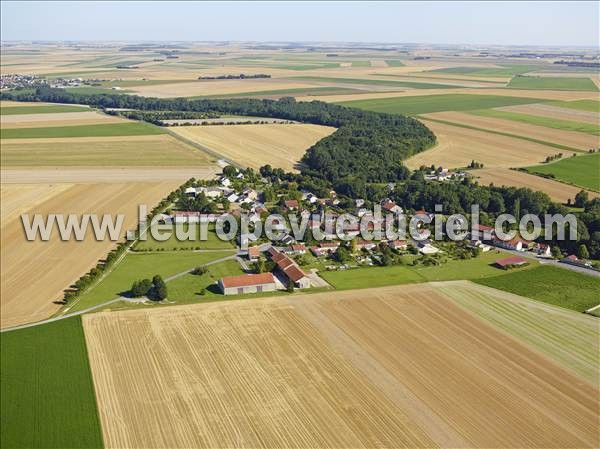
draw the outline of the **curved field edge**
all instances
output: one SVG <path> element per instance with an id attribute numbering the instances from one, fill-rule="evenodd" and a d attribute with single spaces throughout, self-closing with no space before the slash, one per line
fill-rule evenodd
<path id="1" fill-rule="evenodd" d="M 1 357 L 0 362 L 1 418 L 0 447 L 5 448 L 78 448 L 83 449 L 104 447 L 85 339 L 80 317 L 74 317 L 49 324 L 3 333 L 0 338 Z"/>
<path id="2" fill-rule="evenodd" d="M 525 167 L 526 171 L 532 174 L 544 177 L 544 175 L 550 175 L 552 179 L 561 182 L 597 192 L 600 192 L 600 153 L 593 153 L 593 154 L 564 158 L 551 163 L 540 165 Z"/>
<path id="3" fill-rule="evenodd" d="M 429 284 L 434 288 L 453 300 L 461 306 L 498 328 L 557 362 L 564 368 L 569 370 L 594 385 L 598 385 L 599 377 L 599 368 L 597 362 L 597 355 L 599 348 L 597 318 L 533 300 L 492 288 L 466 281 L 455 281 Z"/>

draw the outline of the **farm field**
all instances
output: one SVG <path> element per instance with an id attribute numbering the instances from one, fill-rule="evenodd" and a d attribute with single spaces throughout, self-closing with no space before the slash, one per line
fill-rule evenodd
<path id="1" fill-rule="evenodd" d="M 555 201 L 565 204 L 569 199 L 573 201 L 576 194 L 580 192 L 581 188 L 565 184 L 558 181 L 537 176 L 521 171 L 511 170 L 507 168 L 485 168 L 471 171 L 470 173 L 483 185 L 488 185 L 492 183 L 497 186 L 507 186 L 524 187 L 542 191 L 546 193 Z M 597 193 L 589 192 L 589 198 L 600 197 Z"/>
<path id="2" fill-rule="evenodd" d="M 559 107 L 567 108 L 576 110 L 600 113 L 600 100 L 593 100 L 581 100 L 560 102 L 550 103 Z"/>
<path id="3" fill-rule="evenodd" d="M 83 125 L 59 126 L 41 128 L 12 128 L 2 129 L 0 135 L 1 139 L 26 139 L 39 138 L 94 137 L 117 136 L 128 136 L 151 135 L 163 134 L 166 132 L 161 128 L 140 122 L 99 124 Z"/>
<path id="4" fill-rule="evenodd" d="M 582 188 L 600 192 L 600 153 L 594 153 L 592 154 L 564 158 L 548 164 L 526 167 L 528 171 L 534 174 L 540 173 L 554 176 L 554 179 L 568 183 Z"/>
<path id="5" fill-rule="evenodd" d="M 423 165 L 429 166 L 433 164 L 451 168 L 465 167 L 473 160 L 484 163 L 485 167 L 502 167 L 506 168 L 536 164 L 544 161 L 547 156 L 553 155 L 563 150 L 558 149 L 535 142 L 502 135 L 489 133 L 484 130 L 470 129 L 465 127 L 421 119 L 424 124 L 435 133 L 438 142 L 436 146 L 426 151 L 417 154 L 405 161 L 406 165 L 413 170 Z"/>
<path id="6" fill-rule="evenodd" d="M 508 333 L 520 341 L 538 350 L 561 365 L 565 369 L 569 370 L 594 385 L 598 385 L 599 377 L 599 369 L 596 356 L 599 348 L 597 321 L 594 317 L 546 304 L 540 301 L 534 301 L 527 298 L 466 281 L 455 281 L 451 282 L 430 284 L 434 288 L 453 300 L 462 307 L 472 312 L 497 328 Z"/>
<path id="7" fill-rule="evenodd" d="M 49 241 L 27 241 L 19 217 L 15 216 L 3 223 L 1 237 L 1 273 L 2 277 L 1 298 L 2 313 L 0 319 L 1 328 L 48 318 L 60 308 L 51 301 L 58 299 L 64 289 L 97 263 L 115 244 L 109 240 L 96 241 L 89 230 L 84 242 L 72 240 L 65 242 L 60 240 L 57 229 L 53 230 Z M 46 217 L 49 213 L 74 214 L 92 213 L 105 214 L 124 214 L 123 233 L 137 222 L 137 209 L 139 204 L 147 204 L 150 209 L 168 193 L 180 185 L 182 181 L 168 181 L 141 183 L 105 183 L 73 184 L 41 203 L 36 200 L 31 207 L 24 203 L 18 212 L 37 213 Z M 11 184 L 8 190 L 3 183 L 3 195 L 21 195 L 19 184 Z"/>
<path id="8" fill-rule="evenodd" d="M 3 129 L 36 128 L 45 128 L 71 126 L 93 125 L 117 123 L 121 124 L 134 122 L 115 116 L 100 113 L 95 111 L 86 110 L 82 112 L 51 113 L 20 115 L 4 115 L 0 116 L 0 123 Z M 32 107 L 26 107 L 27 110 Z"/>
<path id="9" fill-rule="evenodd" d="M 518 112 L 503 110 L 490 109 L 484 110 L 469 111 L 470 114 L 493 118 L 515 121 L 538 126 L 573 132 L 585 133 L 600 137 L 600 126 L 598 120 L 594 123 L 579 122 L 572 120 L 565 120 L 553 117 L 526 114 Z M 533 105 L 524 105 L 528 107 Z"/>
<path id="10" fill-rule="evenodd" d="M 295 296 L 289 299 L 273 298 L 85 315 L 83 321 L 106 448 L 169 447 L 414 447 L 593 447 L 597 437 L 593 429 L 599 414 L 593 393 L 596 387 L 461 308 L 431 286 L 413 286 Z M 178 422 L 177 426 L 164 426 L 164 422 Z"/>
<path id="11" fill-rule="evenodd" d="M 335 128 L 306 124 L 272 124 L 262 125 L 205 126 L 179 127 L 173 128 L 173 132 L 189 140 L 206 147 L 230 160 L 245 166 L 256 168 L 266 164 L 287 170 L 295 170 L 301 158 L 309 147 L 318 141 L 334 132 Z"/>
<path id="12" fill-rule="evenodd" d="M 152 278 L 156 273 L 165 278 L 180 273 L 219 259 L 236 255 L 232 247 L 230 250 L 201 252 L 189 251 L 178 251 L 154 253 L 130 253 L 107 275 L 93 287 L 83 293 L 61 312 L 63 313 L 72 312 L 85 309 L 91 306 L 114 299 L 126 293 L 134 281 L 146 278 Z"/>
<path id="13" fill-rule="evenodd" d="M 63 113 L 81 112 L 88 108 L 86 106 L 74 105 L 55 105 L 47 104 L 39 105 L 35 103 L 26 105 L 27 106 L 17 103 L 12 103 L 13 105 L 6 106 L 4 101 L 0 103 L 0 115 L 23 115 L 36 114 Z"/>
<path id="14" fill-rule="evenodd" d="M 59 166 L 63 167 L 82 166 L 126 167 L 136 166 L 141 167 L 145 166 L 158 168 L 169 167 L 207 166 L 211 164 L 211 159 L 207 154 L 180 141 L 173 136 L 162 135 L 140 136 L 85 137 L 34 139 L 2 139 L 2 145 L 1 162 L 3 167 L 38 167 Z"/>
<path id="15" fill-rule="evenodd" d="M 539 69 L 541 65 L 522 65 L 504 65 L 492 67 L 486 66 L 465 66 L 451 67 L 440 69 L 432 70 L 433 73 L 456 74 L 481 77 L 505 77 L 510 78 L 516 75 L 521 75 Z"/>
<path id="16" fill-rule="evenodd" d="M 496 260 L 502 257 L 502 253 L 490 251 L 470 260 L 450 260 L 440 266 L 422 267 L 417 267 L 397 265 L 386 267 L 371 267 L 359 268 L 337 271 L 323 271 L 319 273 L 326 281 L 339 290 L 343 290 L 390 286 L 393 285 L 462 279 L 474 279 L 502 275 L 502 271 L 493 265 Z M 537 265 L 536 261 L 531 261 L 533 266 Z"/>
<path id="17" fill-rule="evenodd" d="M 598 92 L 598 88 L 591 79 L 587 78 L 571 77 L 559 77 L 549 76 L 545 77 L 533 76 L 516 76 L 511 80 L 507 86 L 508 88 L 521 89 L 538 89 L 561 90 L 573 90 Z"/>
<path id="18" fill-rule="evenodd" d="M 598 112 L 575 109 L 573 108 L 563 107 L 563 103 L 551 104 L 542 104 L 532 104 L 507 107 L 496 109 L 500 111 L 512 112 L 520 114 L 525 114 L 539 118 L 549 119 L 557 119 L 563 121 L 573 121 L 579 123 L 591 124 L 597 126 L 600 119 L 600 113 Z"/>
<path id="19" fill-rule="evenodd" d="M 595 277 L 556 267 L 546 266 L 541 266 L 531 270 L 521 270 L 510 273 L 508 275 L 475 280 L 479 284 L 527 297 L 550 304 L 581 312 L 599 304 L 598 291 L 600 287 L 600 280 Z"/>
<path id="20" fill-rule="evenodd" d="M 533 139 L 542 142 L 547 142 L 578 150 L 586 151 L 590 148 L 595 148 L 599 142 L 599 136 L 561 129 L 555 129 L 508 119 L 504 117 L 496 117 L 495 110 L 490 113 L 486 111 L 478 115 L 462 112 L 442 112 L 423 115 L 422 118 L 436 120 L 459 125 L 473 127 L 494 132 L 504 133 L 529 139 Z M 500 112 L 499 116 L 504 115 Z"/>
<path id="21" fill-rule="evenodd" d="M 1 387 L 0 404 L 2 431 L 0 435 L 0 445 L 4 448 L 43 449 L 48 448 L 64 448 L 103 449 L 103 441 L 84 335 L 80 317 L 74 317 L 69 319 L 36 327 L 3 333 L 0 342 L 1 351 L 0 368 Z"/>
<path id="22" fill-rule="evenodd" d="M 541 99 L 531 98 L 525 98 L 494 95 L 476 95 L 470 94 L 449 94 L 386 98 L 345 102 L 341 103 L 345 106 L 386 113 L 410 115 L 415 115 L 435 112 L 450 111 L 460 111 L 493 108 L 497 107 L 533 103 L 538 103 Z"/>
<path id="23" fill-rule="evenodd" d="M 458 85 L 452 85 L 437 83 L 428 83 L 416 81 L 400 81 L 391 79 L 359 78 L 347 78 L 327 77 L 305 76 L 293 77 L 293 80 L 318 82 L 323 83 L 334 83 L 337 85 L 359 85 L 380 86 L 401 88 L 424 89 L 437 89 L 454 88 L 461 87 Z"/>

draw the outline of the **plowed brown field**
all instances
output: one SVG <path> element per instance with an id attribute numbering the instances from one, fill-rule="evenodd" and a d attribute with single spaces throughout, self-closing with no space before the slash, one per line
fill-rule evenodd
<path id="1" fill-rule="evenodd" d="M 598 419 L 597 388 L 469 313 L 432 288 L 422 285 L 263 299 L 124 312 L 108 312 L 84 316 L 84 325 L 106 448 L 205 447 L 250 448 L 312 448 L 437 447 L 597 447 L 599 438 L 595 430 Z"/>

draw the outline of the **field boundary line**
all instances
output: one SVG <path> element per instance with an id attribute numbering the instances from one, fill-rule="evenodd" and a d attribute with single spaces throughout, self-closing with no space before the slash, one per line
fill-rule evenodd
<path id="1" fill-rule="evenodd" d="M 568 151 L 587 154 L 587 151 L 558 144 L 524 136 L 492 130 L 477 127 L 444 120 L 437 119 L 421 116 L 423 115 L 416 115 L 415 117 L 422 121 L 430 121 L 442 124 L 489 133 L 517 139 L 529 141 L 535 143 Z"/>

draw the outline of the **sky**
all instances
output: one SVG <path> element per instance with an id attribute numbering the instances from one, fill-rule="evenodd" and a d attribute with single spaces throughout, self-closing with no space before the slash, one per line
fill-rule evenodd
<path id="1" fill-rule="evenodd" d="M 369 42 L 448 44 L 600 46 L 600 2 L 448 2 L 236 2 L 52 2 L 3 1 L 1 5 L 1 40 L 180 41 L 272 41 Z"/>

